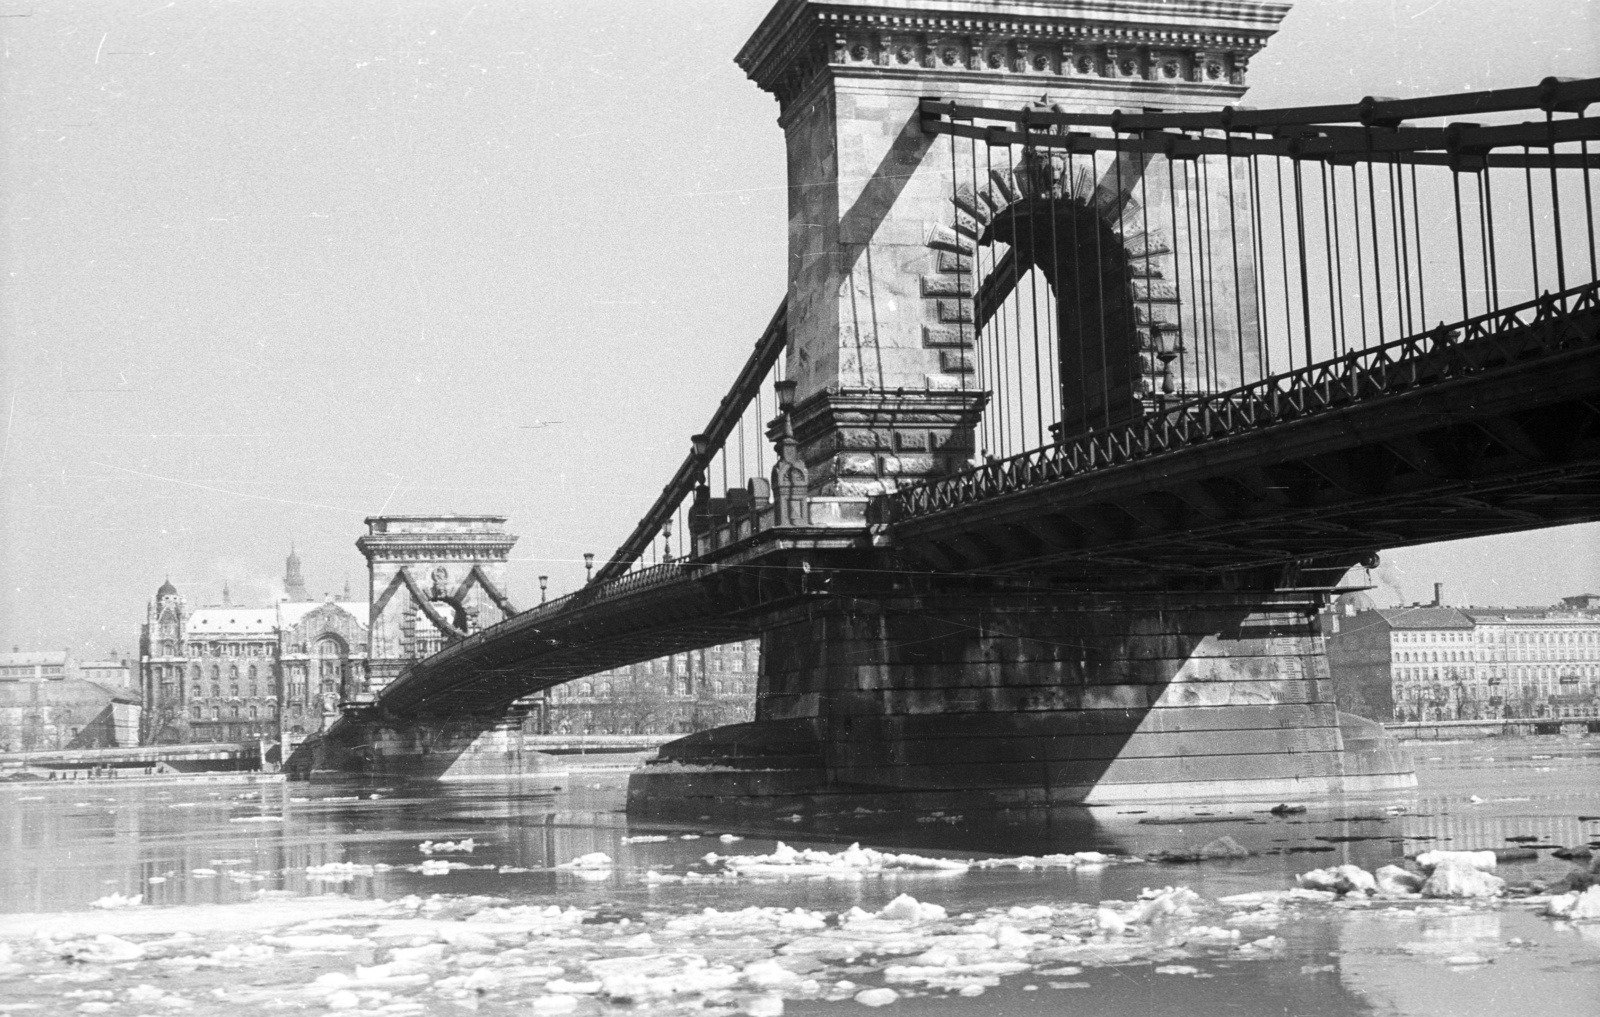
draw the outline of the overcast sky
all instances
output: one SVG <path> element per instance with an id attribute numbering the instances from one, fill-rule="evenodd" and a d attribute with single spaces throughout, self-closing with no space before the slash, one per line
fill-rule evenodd
<path id="1" fill-rule="evenodd" d="M 216 603 L 227 580 L 237 604 L 273 601 L 291 541 L 299 548 L 312 594 L 364 587 L 364 563 L 353 545 L 366 514 L 440 511 L 505 513 L 521 538 L 511 572 L 512 596 L 531 603 L 542 572 L 559 592 L 582 580 L 581 552 L 607 555 L 642 513 L 703 425 L 785 291 L 785 169 L 775 101 L 745 80 L 731 58 L 765 12 L 766 2 L 553 0 L 536 3 L 300 2 L 0 2 L 4 277 L 0 381 L 5 434 L 0 464 L 0 641 L 28 648 L 69 647 L 81 655 L 133 650 L 145 603 L 167 575 L 194 604 Z M 1251 71 L 1253 105 L 1283 105 L 1531 84 L 1546 75 L 1600 76 L 1595 5 L 1576 0 L 1301 0 Z M 1600 585 L 1600 529 L 1584 527 L 1388 553 L 1384 599 L 1420 599 L 1442 580 L 1459 603 L 1542 603 Z"/>

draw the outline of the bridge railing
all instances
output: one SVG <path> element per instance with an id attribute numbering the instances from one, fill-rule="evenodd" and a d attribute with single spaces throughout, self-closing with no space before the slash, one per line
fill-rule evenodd
<path id="1" fill-rule="evenodd" d="M 891 522 L 929 516 L 1050 483 L 1054 483 L 1380 398 L 1559 352 L 1574 345 L 1600 341 L 1593 331 L 1566 327 L 1575 315 L 1600 313 L 1600 283 L 1593 283 L 1359 351 L 1237 388 L 1176 403 L 1134 423 L 1102 429 L 987 464 L 971 471 L 881 496 L 885 520 Z"/>

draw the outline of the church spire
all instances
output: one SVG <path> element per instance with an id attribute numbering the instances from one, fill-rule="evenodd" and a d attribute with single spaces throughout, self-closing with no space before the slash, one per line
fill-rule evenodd
<path id="1" fill-rule="evenodd" d="M 310 599 L 306 589 L 301 569 L 301 561 L 296 552 L 292 542 L 291 551 L 285 562 L 285 571 L 284 582 L 286 597 L 292 602 L 303 602 Z"/>

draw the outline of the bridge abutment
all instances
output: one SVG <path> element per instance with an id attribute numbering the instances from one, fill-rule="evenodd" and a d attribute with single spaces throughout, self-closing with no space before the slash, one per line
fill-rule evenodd
<path id="1" fill-rule="evenodd" d="M 560 783 L 566 774 L 566 764 L 556 757 L 536 751 L 525 742 L 522 710 L 488 716 L 460 715 L 445 717 L 389 717 L 376 710 L 350 712 L 320 736 L 302 743 L 284 766 L 293 779 L 307 779 L 322 771 L 347 776 L 439 781 L 459 781 L 485 779 L 527 779 Z"/>
<path id="2" fill-rule="evenodd" d="M 829 600 L 804 603 L 773 623 L 764 638 L 761 686 L 754 723 L 694 735 L 662 748 L 661 763 L 634 775 L 629 809 L 649 814 L 725 810 L 729 801 L 752 811 L 782 811 L 834 804 L 906 808 L 1024 808 L 1181 800 L 1284 799 L 1413 786 L 1410 761 L 1394 742 L 1337 713 L 1311 595 L 1242 593 L 1038 593 L 1028 592 Z"/>

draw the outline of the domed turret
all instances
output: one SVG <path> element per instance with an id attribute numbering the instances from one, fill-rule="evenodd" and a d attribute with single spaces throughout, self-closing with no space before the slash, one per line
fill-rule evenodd
<path id="1" fill-rule="evenodd" d="M 158 589 L 156 597 L 158 602 L 163 599 L 178 596 L 178 592 L 175 586 L 171 582 L 168 577 Z"/>

